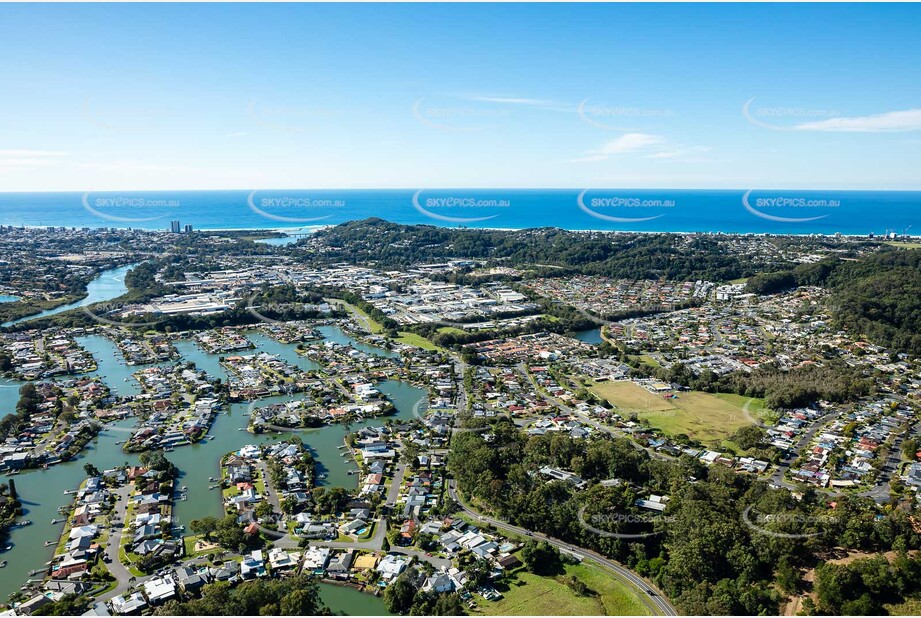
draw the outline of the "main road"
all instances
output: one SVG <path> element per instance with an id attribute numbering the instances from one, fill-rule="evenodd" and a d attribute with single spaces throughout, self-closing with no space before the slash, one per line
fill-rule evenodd
<path id="1" fill-rule="evenodd" d="M 465 512 L 481 521 L 510 532 L 546 541 L 556 547 L 580 558 L 594 561 L 610 571 L 619 581 L 629 589 L 635 589 L 640 599 L 654 615 L 678 616 L 678 612 L 666 597 L 661 594 L 653 585 L 623 566 L 593 551 L 578 547 L 552 537 L 485 516 L 466 505 L 458 496 L 455 479 L 449 479 L 448 484 L 448 492 L 451 499 Z M 463 378 L 463 371 L 466 366 L 459 358 L 454 357 L 455 367 L 460 366 L 460 389 L 465 403 L 468 396 Z M 576 413 L 561 401 L 549 397 L 552 403 L 571 413 Z M 531 383 L 534 388 L 538 388 L 524 366 L 520 364 L 518 369 L 523 371 L 525 376 Z M 609 428 L 591 423 L 603 431 L 612 432 Z M 461 418 L 460 408 L 455 418 L 455 425 Z M 452 433 L 457 432 L 459 427 L 454 427 Z M 643 449 L 640 445 L 633 443 L 636 447 Z"/>
<path id="2" fill-rule="evenodd" d="M 559 549 L 583 559 L 594 561 L 610 571 L 627 587 L 637 589 L 639 597 L 654 615 L 678 616 L 678 612 L 660 592 L 655 591 L 654 586 L 633 572 L 619 564 L 595 552 L 565 542 L 552 537 L 485 516 L 472 509 L 462 502 L 456 490 L 456 483 L 452 478 L 448 483 L 449 496 L 456 502 L 463 511 L 483 522 L 490 524 L 500 529 L 546 541 Z"/>

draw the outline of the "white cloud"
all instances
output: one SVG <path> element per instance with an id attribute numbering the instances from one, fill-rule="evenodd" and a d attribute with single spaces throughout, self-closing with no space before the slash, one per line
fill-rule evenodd
<path id="1" fill-rule="evenodd" d="M 529 107 L 545 111 L 566 112 L 575 112 L 576 106 L 570 104 L 552 100 L 523 97 L 486 95 L 458 95 L 464 100 L 481 103 L 487 103 L 510 106 Z"/>
<path id="2" fill-rule="evenodd" d="M 814 122 L 802 123 L 796 126 L 796 130 L 811 131 L 864 132 L 900 132 L 921 130 L 921 109 L 911 109 L 859 117 L 840 117 Z"/>
<path id="3" fill-rule="evenodd" d="M 712 148 L 704 146 L 695 146 L 687 147 L 677 146 L 672 149 L 661 151 L 646 155 L 646 158 L 657 159 L 673 159 L 681 157 L 687 157 L 692 155 L 696 155 L 709 152 Z"/>
<path id="4" fill-rule="evenodd" d="M 660 135 L 641 133 L 626 133 L 615 139 L 606 142 L 596 149 L 588 151 L 582 156 L 571 160 L 572 163 L 589 163 L 607 160 L 612 157 L 633 154 L 646 159 L 658 159 L 681 160 L 687 162 L 699 162 L 704 161 L 695 156 L 710 151 L 710 147 L 700 146 L 692 146 L 671 143 L 668 139 Z"/>
<path id="5" fill-rule="evenodd" d="M 610 155 L 624 154 L 648 150 L 654 147 L 664 145 L 667 141 L 664 136 L 640 133 L 627 133 L 615 139 L 606 142 L 597 150 L 597 154 Z"/>

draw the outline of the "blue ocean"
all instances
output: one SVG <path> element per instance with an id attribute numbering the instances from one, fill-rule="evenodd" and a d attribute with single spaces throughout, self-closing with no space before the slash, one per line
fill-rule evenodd
<path id="1" fill-rule="evenodd" d="M 890 233 L 916 235 L 921 233 L 921 192 L 889 191 L 709 190 L 640 190 L 600 189 L 582 190 L 450 189 L 414 190 L 299 190 L 52 193 L 0 193 L 0 225 L 169 229 L 176 221 L 181 229 L 190 224 L 194 230 L 223 229 L 308 229 L 376 216 L 396 223 L 462 227 L 512 229 L 555 227 L 571 230 L 599 230 L 737 233 L 879 235 Z"/>

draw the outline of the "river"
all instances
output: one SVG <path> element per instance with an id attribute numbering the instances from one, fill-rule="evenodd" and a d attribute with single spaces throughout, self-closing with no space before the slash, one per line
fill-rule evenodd
<path id="1" fill-rule="evenodd" d="M 58 313 L 93 303 L 107 301 L 122 295 L 127 291 L 124 281 L 125 273 L 136 265 L 129 265 L 101 272 L 87 287 L 87 297 L 79 301 L 37 314 L 2 324 L 6 326 Z M 0 418 L 14 411 L 19 397 L 18 390 L 25 382 L 0 377 Z M 93 354 L 101 368 L 93 374 L 108 375 L 111 379 L 106 382 L 120 394 L 121 387 L 116 385 L 121 385 L 125 376 L 132 374 L 131 370 L 125 371 L 125 375 L 119 375 L 117 380 L 115 374 L 119 371 L 115 359 L 121 359 L 121 354 L 116 350 L 115 357 Z M 102 365 L 106 365 L 105 372 Z"/>
<path id="2" fill-rule="evenodd" d="M 1 324 L 0 326 L 4 327 L 48 316 L 95 303 L 107 301 L 119 297 L 128 291 L 124 281 L 124 277 L 128 270 L 134 268 L 137 263 L 117 268 L 103 271 L 87 285 L 87 296 L 81 300 L 36 314 Z"/>
<path id="3" fill-rule="evenodd" d="M 294 236 L 280 236 L 282 237 L 277 237 L 258 239 L 253 242 L 261 244 L 276 246 L 283 246 L 287 245 L 292 244 L 298 241 L 298 238 Z"/>
<path id="4" fill-rule="evenodd" d="M 57 541 L 64 523 L 50 524 L 53 518 L 62 519 L 56 510 L 70 501 L 63 491 L 75 489 L 85 477 L 83 465 L 90 462 L 101 470 L 138 461 L 136 457 L 124 453 L 119 444 L 131 435 L 137 419 L 130 418 L 108 425 L 77 460 L 42 470 L 36 470 L 14 476 L 25 511 L 24 517 L 33 521 L 31 526 L 13 529 L 10 538 L 11 550 L 0 555 L 9 565 L 0 572 L 0 599 L 18 590 L 30 570 L 40 568 L 53 555 L 53 547 L 42 547 L 45 540 Z M 249 403 L 235 403 L 217 417 L 206 440 L 197 444 L 178 448 L 166 455 L 180 470 L 179 486 L 188 486 L 187 500 L 177 501 L 175 511 L 176 523 L 188 527 L 191 520 L 209 515 L 220 516 L 222 511 L 219 490 L 209 491 L 209 477 L 219 477 L 219 457 L 246 445 L 285 438 L 276 434 L 258 436 L 247 433 Z M 297 432 L 318 460 L 317 472 L 326 476 L 318 484 L 357 488 L 358 477 L 347 472 L 355 467 L 337 447 L 344 443 L 345 427 L 331 424 L 322 428 Z M 98 370 L 87 375 L 98 375 L 116 395 L 131 395 L 139 392 L 139 385 L 131 375 L 141 367 L 126 365 L 115 344 L 103 336 L 91 335 L 77 339 L 97 360 Z M 381 600 L 352 589 L 323 585 L 323 599 L 335 610 L 353 615 L 386 614 Z M 388 395 L 398 411 L 394 418 L 412 419 L 414 406 L 427 395 L 426 391 L 404 382 L 388 380 L 379 383 L 379 390 Z M 183 361 L 190 361 L 213 376 L 226 380 L 226 373 L 219 363 L 219 355 L 207 354 L 193 340 L 182 340 L 175 343 Z M 248 335 L 260 351 L 276 354 L 305 370 L 315 369 L 318 365 L 296 353 L 295 344 L 281 344 L 257 332 Z M 320 327 L 325 338 L 342 343 L 350 343 L 368 352 L 390 356 L 393 352 L 358 343 L 334 326 Z M 7 382 L 0 385 L 15 388 L 0 388 L 0 396 L 15 403 L 16 383 Z M 256 405 L 295 400 L 298 394 L 261 399 Z M 372 419 L 351 425 L 352 429 L 384 422 Z"/>

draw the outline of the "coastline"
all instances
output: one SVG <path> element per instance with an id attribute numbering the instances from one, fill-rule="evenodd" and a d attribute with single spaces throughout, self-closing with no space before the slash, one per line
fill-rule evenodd
<path id="1" fill-rule="evenodd" d="M 921 242 L 921 234 L 900 236 L 896 238 L 887 238 L 883 235 L 853 234 L 835 232 L 785 233 L 759 231 L 737 232 L 711 231 L 707 232 L 674 230 L 615 230 L 594 228 L 572 229 L 554 226 L 512 227 L 469 227 L 449 225 L 439 225 L 435 223 L 401 223 L 380 217 L 387 222 L 410 227 L 427 226 L 448 229 L 463 229 L 485 231 L 512 232 L 546 229 L 555 229 L 578 234 L 606 234 L 617 235 L 622 234 L 653 235 L 700 236 L 705 237 L 716 236 L 731 237 L 738 236 L 783 238 L 836 237 L 841 238 L 896 242 Z M 342 223 L 313 226 L 300 226 L 288 228 L 247 226 L 238 228 L 220 227 L 196 228 L 192 233 L 212 233 L 271 232 L 288 235 L 295 233 L 306 236 L 318 231 L 361 220 L 353 219 Z M 168 230 L 131 227 L 101 226 L 80 226 L 91 229 L 105 229 L 170 234 Z M 19 229 L 40 230 L 57 230 L 62 227 L 69 230 L 77 230 L 77 226 L 45 226 L 23 225 L 14 227 Z"/>
<path id="2" fill-rule="evenodd" d="M 921 190 L 753 189 L 641 189 L 619 188 L 565 189 L 453 188 L 425 188 L 425 200 L 417 199 L 419 192 L 408 189 L 261 189 L 262 200 L 257 207 L 246 190 L 97 191 L 98 204 L 87 206 L 85 192 L 0 192 L 0 215 L 5 230 L 24 228 L 95 229 L 165 231 L 175 223 L 206 233 L 259 231 L 277 234 L 310 234 L 325 227 L 377 217 L 403 225 L 492 230 L 562 229 L 576 233 L 698 234 L 746 235 L 870 237 L 881 238 L 891 235 L 919 238 L 918 214 L 921 210 Z M 589 190 L 592 199 L 581 197 Z"/>

